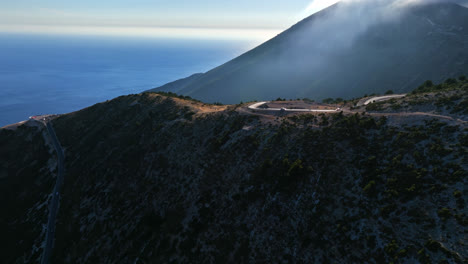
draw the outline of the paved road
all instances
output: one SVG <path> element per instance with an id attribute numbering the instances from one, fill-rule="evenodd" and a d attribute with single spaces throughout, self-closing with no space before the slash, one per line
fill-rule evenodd
<path id="1" fill-rule="evenodd" d="M 368 99 L 362 100 L 356 105 L 358 106 L 367 105 L 371 103 L 384 101 L 396 98 L 402 98 L 406 96 L 406 94 L 397 94 L 393 95 L 389 95 L 373 97 Z"/>
<path id="2" fill-rule="evenodd" d="M 335 110 L 329 110 L 307 109 L 298 109 L 264 108 L 258 108 L 268 102 L 259 102 L 248 106 L 249 109 L 263 111 L 281 111 L 281 110 L 293 112 L 333 112 L 342 111 L 346 113 L 363 113 L 360 111 L 355 111 L 347 109 L 343 109 L 339 108 Z M 468 124 L 468 121 L 463 120 L 454 118 L 449 116 L 440 115 L 431 113 L 419 112 L 401 112 L 397 113 L 368 113 L 369 115 L 374 116 L 424 116 L 445 119 L 457 122 L 459 124 L 464 124 L 464 125 Z M 370 103 L 375 101 L 373 100 L 385 101 L 383 100 L 388 100 L 392 98 L 401 98 L 406 95 L 390 95 L 388 96 L 381 96 L 363 100 L 361 101 L 361 105 L 367 102 Z"/>
<path id="3" fill-rule="evenodd" d="M 327 113 L 340 111 L 341 109 L 338 108 L 334 110 L 330 110 L 314 109 L 297 109 L 277 108 L 258 108 L 262 105 L 267 103 L 269 102 L 259 102 L 254 104 L 253 104 L 248 107 L 249 109 L 261 111 L 276 111 L 295 112 L 322 112 Z"/>
<path id="4" fill-rule="evenodd" d="M 52 200 L 49 206 L 49 214 L 46 235 L 45 245 L 41 261 L 41 264 L 48 264 L 49 262 L 51 253 L 54 246 L 55 232 L 56 217 L 58 212 L 60 196 L 60 189 L 63 184 L 64 172 L 64 157 L 63 150 L 57 138 L 54 130 L 50 122 L 45 119 L 40 120 L 45 123 L 48 132 L 52 141 L 57 154 L 58 160 L 58 172 L 55 186 L 52 195 Z M 40 118 L 35 118 L 33 119 L 37 120 Z"/>

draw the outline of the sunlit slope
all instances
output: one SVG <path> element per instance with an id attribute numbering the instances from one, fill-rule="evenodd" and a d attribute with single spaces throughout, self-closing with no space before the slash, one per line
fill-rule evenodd
<path id="1" fill-rule="evenodd" d="M 362 7 L 357 4 L 345 6 L 335 5 L 302 21 L 271 40 L 231 61 L 191 80 L 182 82 L 183 86 L 171 85 L 157 88 L 157 90 L 175 91 L 208 102 L 238 103 L 239 101 L 272 99 L 277 97 L 322 99 L 328 97 L 355 97 L 367 93 L 381 93 L 391 89 L 398 93 L 412 90 L 420 83 L 428 79 L 440 81 L 449 77 L 457 77 L 468 72 L 468 9 L 459 5 L 448 4 L 429 4 L 413 7 L 409 7 L 397 14 L 392 14 L 389 18 L 375 12 L 370 8 Z"/>

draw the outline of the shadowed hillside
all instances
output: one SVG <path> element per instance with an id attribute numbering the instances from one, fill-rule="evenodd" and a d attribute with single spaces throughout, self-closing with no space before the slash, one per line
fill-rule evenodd
<path id="1" fill-rule="evenodd" d="M 51 120 L 65 153 L 65 176 L 57 221 L 52 263 L 320 263 L 438 263 L 467 263 L 468 251 L 465 241 L 468 218 L 466 213 L 468 169 L 468 129 L 467 118 L 468 82 L 463 77 L 437 85 L 427 82 L 406 97 L 364 106 L 360 109 L 324 114 L 315 113 L 282 115 L 269 115 L 248 109 L 247 105 L 211 105 L 170 94 L 147 93 L 124 96 Z M 55 155 L 49 155 L 37 120 L 21 125 L 0 130 L 0 184 L 3 200 L 3 234 L 0 255 L 9 263 L 37 262 L 44 233 L 40 232 L 47 210 L 47 196 L 53 188 L 51 181 L 55 166 Z M 359 100 L 342 102 L 343 109 L 350 109 Z"/>
<path id="2" fill-rule="evenodd" d="M 408 92 L 425 80 L 430 79 L 438 82 L 450 77 L 455 77 L 468 72 L 468 9 L 451 3 L 427 4 L 396 9 L 385 7 L 352 3 L 353 4 L 337 4 L 302 21 L 271 40 L 235 59 L 202 75 L 195 75 L 187 79 L 163 86 L 154 90 L 174 91 L 207 102 L 237 103 L 241 101 L 273 99 L 273 97 L 322 99 L 328 97 L 341 97 L 348 98 L 357 97 L 363 94 L 381 93 L 391 89 L 397 92 Z"/>

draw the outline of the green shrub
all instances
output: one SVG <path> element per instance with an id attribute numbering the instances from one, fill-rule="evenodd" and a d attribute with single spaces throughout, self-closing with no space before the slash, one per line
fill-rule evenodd
<path id="1" fill-rule="evenodd" d="M 444 208 L 438 210 L 438 216 L 444 219 L 448 218 L 453 215 L 452 214 L 450 210 L 450 209 L 444 207 Z"/>
<path id="2" fill-rule="evenodd" d="M 430 239 L 425 243 L 425 247 L 431 251 L 433 252 L 437 252 L 441 247 L 440 243 L 439 242 L 432 239 Z"/>
<path id="3" fill-rule="evenodd" d="M 376 186 L 375 188 L 376 182 L 373 180 L 372 180 L 363 188 L 363 192 L 368 193 L 366 194 L 372 195 L 376 194 Z"/>
<path id="4" fill-rule="evenodd" d="M 298 159 L 292 163 L 289 168 L 287 174 L 291 179 L 292 180 L 296 181 L 301 179 L 305 174 L 306 171 L 302 163 L 302 160 Z"/>
<path id="5" fill-rule="evenodd" d="M 406 249 L 401 249 L 398 253 L 398 257 L 406 257 L 408 253 Z"/>
<path id="6" fill-rule="evenodd" d="M 452 174 L 451 179 L 454 181 L 460 181 L 464 179 L 467 175 L 467 172 L 462 169 L 460 169 L 456 171 Z"/>
<path id="7" fill-rule="evenodd" d="M 385 103 L 381 102 L 377 102 L 379 103 L 371 103 L 367 105 L 366 106 L 366 111 L 378 111 L 383 110 L 383 104 Z"/>
<path id="8" fill-rule="evenodd" d="M 457 80 L 452 78 L 448 78 L 445 82 L 445 84 L 451 85 L 452 84 L 456 84 L 457 82 Z"/>
<path id="9" fill-rule="evenodd" d="M 459 198 L 463 197 L 462 196 L 462 192 L 459 190 L 455 190 L 453 193 L 454 197 Z"/>
<path id="10" fill-rule="evenodd" d="M 391 107 L 393 110 L 398 110 L 402 108 L 403 107 L 399 104 L 392 104 Z"/>
<path id="11" fill-rule="evenodd" d="M 414 90 L 413 89 L 412 94 L 424 93 L 433 92 L 437 92 L 443 90 L 448 90 L 453 89 L 451 90 L 458 89 L 464 89 L 463 86 L 458 86 L 459 83 L 457 79 L 449 78 L 444 83 L 435 85 L 430 81 L 429 80 L 425 82 Z M 465 82 L 465 80 L 461 80 L 459 81 Z"/>
<path id="12" fill-rule="evenodd" d="M 433 87 L 434 86 L 432 81 L 431 80 L 427 80 L 423 85 L 425 87 Z"/>
<path id="13" fill-rule="evenodd" d="M 385 247 L 385 252 L 390 255 L 394 255 L 398 249 L 399 247 L 395 240 L 392 240 L 392 241 L 388 243 Z"/>
<path id="14" fill-rule="evenodd" d="M 157 91 L 159 92 L 151 92 L 149 93 L 153 93 L 168 97 L 173 97 L 177 98 L 191 101 L 200 102 L 199 100 L 194 99 L 189 96 L 179 95 L 177 93 L 169 92 Z"/>
<path id="15" fill-rule="evenodd" d="M 468 219 L 464 213 L 460 214 L 456 214 L 455 217 L 456 221 L 461 225 L 465 227 L 468 226 Z"/>

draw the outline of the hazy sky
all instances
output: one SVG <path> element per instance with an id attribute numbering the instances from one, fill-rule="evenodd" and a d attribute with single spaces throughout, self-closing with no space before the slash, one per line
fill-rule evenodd
<path id="1" fill-rule="evenodd" d="M 162 35 L 182 36 L 186 35 L 217 36 L 223 35 L 234 37 L 242 36 L 263 38 L 278 33 L 305 17 L 338 1 L 334 0 L 241 0 L 233 1 L 211 0 L 84 0 L 77 1 L 57 0 L 0 0 L 0 32 L 70 33 L 87 34 Z"/>

